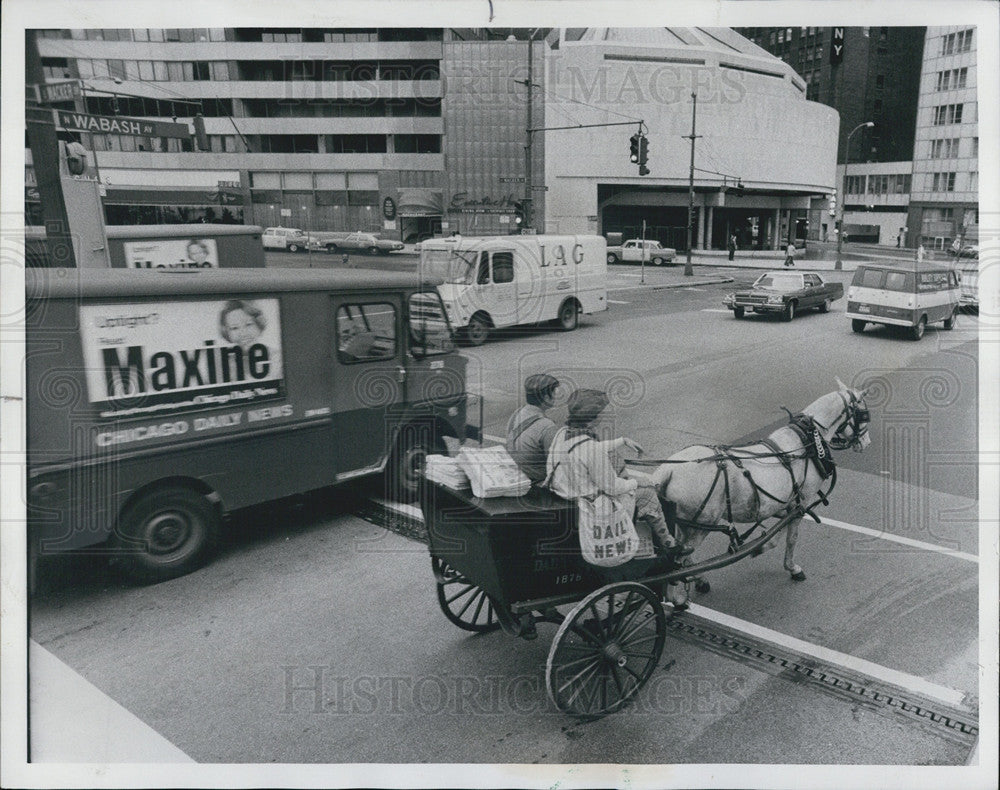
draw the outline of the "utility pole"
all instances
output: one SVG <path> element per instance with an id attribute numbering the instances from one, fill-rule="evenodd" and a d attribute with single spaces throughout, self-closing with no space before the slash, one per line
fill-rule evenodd
<path id="1" fill-rule="evenodd" d="M 30 102 L 26 110 L 27 133 L 46 230 L 48 252 L 51 264 L 76 268 L 76 255 L 62 188 L 59 157 L 59 143 L 56 131 L 53 110 Z M 26 83 L 42 85 L 45 79 L 34 30 L 26 30 L 25 35 L 26 69 Z"/>
<path id="2" fill-rule="evenodd" d="M 528 73 L 526 81 L 527 99 L 526 133 L 524 165 L 525 181 L 525 192 L 523 200 L 524 228 L 533 228 L 533 201 L 532 178 L 533 104 L 533 41 L 537 28 L 528 36 Z"/>
<path id="3" fill-rule="evenodd" d="M 696 119 L 697 93 L 692 93 L 693 106 L 692 117 L 692 130 L 689 136 L 691 143 L 690 160 L 687 229 L 687 249 L 684 276 L 693 276 L 692 257 L 691 251 L 693 239 L 692 235 L 693 227 L 695 152 L 695 141 L 699 136 L 695 134 L 696 130 Z"/>

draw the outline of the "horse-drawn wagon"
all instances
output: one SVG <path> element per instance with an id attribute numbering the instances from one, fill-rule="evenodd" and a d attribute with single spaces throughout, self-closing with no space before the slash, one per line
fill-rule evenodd
<path id="1" fill-rule="evenodd" d="M 817 433 L 802 437 L 796 448 L 776 433 L 763 442 L 766 452 L 752 448 L 709 448 L 712 454 L 692 457 L 687 450 L 664 462 L 659 471 L 660 494 L 670 494 L 664 512 L 682 515 L 677 520 L 678 533 L 694 543 L 691 530 L 723 530 L 729 537 L 726 551 L 702 562 L 678 564 L 671 556 L 604 569 L 588 563 L 582 558 L 577 528 L 577 505 L 536 488 L 523 497 L 477 498 L 469 492 L 426 480 L 420 495 L 440 607 L 449 621 L 471 633 L 502 629 L 513 637 L 537 637 L 536 622 L 549 622 L 559 625 L 546 660 L 546 687 L 553 704 L 563 712 L 592 716 L 616 712 L 634 698 L 655 670 L 664 648 L 667 621 L 662 597 L 667 585 L 688 581 L 762 551 L 780 532 L 795 529 L 802 517 L 826 497 L 819 487 L 826 478 L 811 471 L 829 441 L 837 449 L 867 443 L 868 413 L 862 393 L 844 388 L 816 402 L 825 404 L 822 412 L 805 411 Z M 768 492 L 748 471 L 756 464 L 770 464 L 761 469 L 790 474 L 790 492 L 784 501 L 762 502 L 760 492 Z M 703 467 L 717 470 L 707 496 L 683 494 L 673 482 L 684 477 L 680 470 L 707 462 Z M 748 493 L 730 481 L 722 458 L 731 458 Z M 751 508 L 755 514 L 749 527 L 740 532 L 733 517 Z M 716 518 L 714 523 L 699 523 L 695 512 Z M 806 578 L 789 566 L 790 548 L 785 563 L 794 578 Z M 782 491 L 780 483 L 766 483 L 772 491 Z M 814 487 L 811 474 L 820 480 Z M 717 484 L 724 474 L 725 486 Z"/>

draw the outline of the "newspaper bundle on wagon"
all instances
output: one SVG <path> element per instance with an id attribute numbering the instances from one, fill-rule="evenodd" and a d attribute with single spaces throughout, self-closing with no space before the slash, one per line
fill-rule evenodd
<path id="1" fill-rule="evenodd" d="M 466 360 L 455 352 L 447 319 L 434 285 L 411 273 L 258 271 L 252 279 L 233 271 L 205 269 L 182 274 L 151 271 L 34 270 L 26 272 L 27 474 L 29 551 L 32 558 L 65 552 L 110 554 L 134 578 L 157 581 L 186 573 L 210 556 L 226 512 L 386 470 L 391 497 L 415 497 L 426 454 L 445 451 L 444 436 L 466 438 Z"/>
<path id="2" fill-rule="evenodd" d="M 421 270 L 427 275 L 444 278 L 445 283 L 438 288 L 451 321 L 473 345 L 481 345 L 494 329 L 552 321 L 564 332 L 576 329 L 580 314 L 593 314 L 607 309 L 607 247 L 604 237 L 587 235 L 565 236 L 546 235 L 526 236 L 511 235 L 491 238 L 455 237 L 424 242 L 421 247 Z"/>

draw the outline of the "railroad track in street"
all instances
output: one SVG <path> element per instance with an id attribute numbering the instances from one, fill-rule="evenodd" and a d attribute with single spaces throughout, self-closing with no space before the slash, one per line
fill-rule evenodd
<path id="1" fill-rule="evenodd" d="M 845 656 L 846 661 L 828 660 L 794 648 L 794 639 L 791 647 L 719 621 L 710 615 L 711 610 L 693 604 L 691 610 L 674 613 L 667 621 L 668 634 L 675 638 L 761 672 L 817 691 L 883 715 L 902 718 L 909 723 L 972 752 L 976 745 L 979 733 L 978 701 L 974 695 L 960 692 L 889 670 L 884 678 L 863 670 L 868 662 L 855 661 L 861 668 L 851 667 L 851 657 Z M 418 508 L 373 498 L 360 501 L 353 511 L 355 516 L 415 541 L 427 543 L 427 532 Z M 900 682 L 891 682 L 894 676 L 901 678 Z"/>

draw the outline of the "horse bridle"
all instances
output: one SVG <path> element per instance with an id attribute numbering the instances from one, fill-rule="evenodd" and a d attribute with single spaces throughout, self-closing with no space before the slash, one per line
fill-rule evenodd
<path id="1" fill-rule="evenodd" d="M 844 450 L 857 444 L 867 432 L 870 421 L 870 412 L 863 400 L 850 390 L 838 392 L 844 403 L 844 409 L 841 414 L 844 418 L 842 422 L 828 441 L 829 445 L 836 450 Z M 850 427 L 852 434 L 849 438 L 843 433 Z"/>

